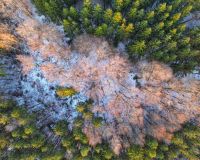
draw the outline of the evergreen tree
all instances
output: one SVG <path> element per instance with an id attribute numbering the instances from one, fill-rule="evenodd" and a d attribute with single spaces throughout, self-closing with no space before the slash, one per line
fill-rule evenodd
<path id="1" fill-rule="evenodd" d="M 49 0 L 49 3 L 46 2 L 45 5 L 45 9 L 47 13 L 53 21 L 58 22 L 60 21 L 62 16 L 62 12 L 59 11 L 62 11 L 63 4 L 62 1 L 56 0 Z"/>
<path id="2" fill-rule="evenodd" d="M 93 16 L 97 24 L 99 24 L 101 19 L 102 19 L 103 11 L 102 7 L 98 4 L 94 7 L 93 14 Z"/>
<path id="3" fill-rule="evenodd" d="M 147 48 L 146 47 L 145 41 L 136 41 L 134 44 L 129 47 L 129 51 L 133 54 L 138 55 L 136 54 L 140 55 L 144 53 L 143 51 Z"/>
<path id="4" fill-rule="evenodd" d="M 93 125 L 98 128 L 99 127 L 103 124 L 102 123 L 103 119 L 100 117 L 94 117 L 92 121 Z"/>
<path id="5" fill-rule="evenodd" d="M 63 19 L 67 19 L 69 15 L 69 9 L 67 8 L 63 8 L 63 14 L 62 12 L 63 18 Z"/>
<path id="6" fill-rule="evenodd" d="M 156 3 L 152 0 L 137 0 L 133 1 L 127 0 L 118 0 L 110 1 L 104 0 L 104 6 L 99 5 L 101 4 L 94 5 L 91 0 L 84 0 L 79 12 L 73 5 L 77 2 L 75 0 L 74 3 L 70 0 L 61 1 L 55 0 L 47 0 L 43 1 L 39 0 L 34 0 L 35 4 L 39 8 L 54 21 L 59 21 L 63 17 L 62 21 L 65 31 L 70 38 L 72 38 L 76 35 L 82 32 L 86 32 L 90 34 L 94 34 L 98 36 L 103 36 L 111 40 L 116 44 L 120 41 L 124 40 L 128 42 L 127 47 L 132 58 L 136 55 L 144 56 L 147 58 L 159 60 L 169 64 L 173 67 L 175 71 L 187 72 L 190 71 L 199 65 L 199 49 L 194 48 L 191 40 L 188 45 L 182 46 L 184 45 L 179 46 L 179 41 L 193 32 L 190 30 L 186 30 L 186 26 L 183 22 L 185 17 L 195 9 L 198 5 L 193 6 L 197 0 L 192 0 L 160 1 Z M 156 51 L 149 47 L 150 42 L 155 39 L 162 43 L 157 43 Z M 166 35 L 171 35 L 171 42 L 165 39 Z M 192 36 L 197 44 L 198 40 L 195 40 L 198 34 Z M 106 8 L 105 4 L 109 4 Z M 163 48 L 162 49 L 158 51 L 159 48 Z"/>
<path id="7" fill-rule="evenodd" d="M 132 160 L 142 160 L 144 157 L 144 151 L 142 147 L 135 145 L 133 145 L 129 148 L 128 149 L 127 154 L 129 159 Z"/>
<path id="8" fill-rule="evenodd" d="M 113 16 L 113 11 L 110 9 L 106 9 L 104 12 L 103 19 L 104 17 L 104 21 L 108 24 L 112 22 L 111 21 Z"/>
<path id="9" fill-rule="evenodd" d="M 64 0 L 64 3 L 68 6 L 75 5 L 77 2 L 77 0 Z"/>
<path id="10" fill-rule="evenodd" d="M 63 136 L 63 135 L 67 134 L 68 129 L 67 122 L 65 121 L 61 121 L 57 122 L 57 123 L 54 128 L 54 130 L 55 134 L 59 136 Z"/>
<path id="11" fill-rule="evenodd" d="M 79 104 L 76 108 L 77 111 L 81 113 L 83 113 L 85 111 L 86 107 L 84 104 Z"/>
<path id="12" fill-rule="evenodd" d="M 120 12 L 115 12 L 113 16 L 112 21 L 114 25 L 119 24 L 122 22 L 122 16 Z"/>
<path id="13" fill-rule="evenodd" d="M 73 140 L 70 136 L 67 136 L 63 137 L 61 142 L 63 147 L 67 148 L 65 149 L 70 149 L 73 144 Z"/>
<path id="14" fill-rule="evenodd" d="M 0 153 L 2 149 L 3 150 L 9 143 L 8 139 L 4 136 L 5 135 L 0 134 Z"/>
<path id="15" fill-rule="evenodd" d="M 77 8 L 75 8 L 72 6 L 71 6 L 68 12 L 68 14 L 72 19 L 77 20 L 78 20 L 79 17 L 78 12 L 76 9 Z M 67 10 L 66 13 L 64 14 L 67 14 Z"/>
<path id="16" fill-rule="evenodd" d="M 10 120 L 8 116 L 4 114 L 1 114 L 0 112 L 0 125 L 6 125 L 9 121 Z"/>
<path id="17" fill-rule="evenodd" d="M 164 12 L 167 8 L 167 4 L 166 3 L 162 3 L 161 5 L 160 3 L 157 9 L 157 13 L 159 14 Z"/>
<path id="18" fill-rule="evenodd" d="M 15 130 L 11 132 L 12 137 L 15 138 L 20 138 L 22 136 L 23 132 L 22 128 L 19 128 L 15 129 Z"/>
<path id="19" fill-rule="evenodd" d="M 98 36 L 106 36 L 107 34 L 108 27 L 107 24 L 103 23 L 105 24 L 103 24 L 99 26 L 95 29 L 95 35 Z"/>
<path id="20" fill-rule="evenodd" d="M 111 160 L 113 156 L 113 152 L 106 146 L 105 148 L 104 146 L 103 153 L 103 157 L 107 160 Z"/>
<path id="21" fill-rule="evenodd" d="M 88 146 L 83 146 L 80 151 L 82 157 L 84 157 L 88 156 L 90 149 Z"/>
<path id="22" fill-rule="evenodd" d="M 35 4 L 39 11 L 44 12 L 45 11 L 44 2 L 47 0 L 33 0 L 34 4 Z"/>
<path id="23" fill-rule="evenodd" d="M 0 77 L 2 77 L 6 76 L 6 74 L 0 67 Z"/>
<path id="24" fill-rule="evenodd" d="M 31 146 L 34 148 L 40 148 L 44 145 L 45 139 L 43 135 L 39 134 L 37 135 L 35 135 L 31 140 Z"/>
<path id="25" fill-rule="evenodd" d="M 75 95 L 77 92 L 72 88 L 59 88 L 56 90 L 56 94 L 60 97 L 66 97 Z M 68 23 L 67 21 L 64 21 L 64 23 L 66 26 L 67 25 L 69 24 L 66 24 L 65 23 Z"/>
<path id="26" fill-rule="evenodd" d="M 29 135 L 33 134 L 36 130 L 36 128 L 33 124 L 31 125 L 25 126 L 24 130 L 25 134 Z"/>

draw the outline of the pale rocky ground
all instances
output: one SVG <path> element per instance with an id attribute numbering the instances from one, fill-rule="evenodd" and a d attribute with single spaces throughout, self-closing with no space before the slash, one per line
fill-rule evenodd
<path id="1" fill-rule="evenodd" d="M 75 107 L 79 102 L 83 102 L 90 98 L 94 100 L 93 112 L 98 115 L 104 117 L 107 123 L 102 127 L 97 129 L 92 126 L 91 122 L 86 122 L 84 131 L 89 138 L 91 146 L 101 142 L 102 138 L 107 139 L 117 155 L 121 148 L 128 146 L 130 142 L 139 144 L 143 144 L 145 135 L 148 134 L 153 136 L 160 140 L 164 140 L 170 142 L 173 132 L 181 128 L 181 124 L 191 120 L 198 121 L 200 113 L 200 82 L 198 76 L 189 75 L 183 78 L 178 78 L 174 76 L 172 71 L 168 66 L 155 62 L 149 62 L 143 61 L 136 64 L 130 63 L 126 55 L 122 53 L 123 49 L 123 45 L 116 49 L 109 45 L 106 40 L 85 35 L 76 38 L 72 46 L 67 45 L 65 36 L 62 27 L 48 22 L 43 16 L 38 16 L 29 0 L 15 1 L 17 0 L 3 0 L 0 6 L 0 12 L 12 19 L 12 25 L 16 24 L 14 31 L 16 36 L 20 38 L 21 42 L 20 47 L 21 53 L 16 55 L 16 60 L 13 55 L 1 56 L 0 63 L 8 74 L 7 76 L 0 79 L 0 92 L 5 93 L 5 96 L 11 96 L 21 105 L 27 106 L 30 111 L 36 111 L 40 114 L 38 123 L 49 124 L 61 119 L 67 119 L 70 121 L 76 116 Z M 55 95 L 56 86 L 68 86 L 74 88 L 80 93 L 70 98 L 61 99 Z M 126 140 L 121 137 L 126 136 Z M 134 79 L 137 75 L 138 79 Z"/>

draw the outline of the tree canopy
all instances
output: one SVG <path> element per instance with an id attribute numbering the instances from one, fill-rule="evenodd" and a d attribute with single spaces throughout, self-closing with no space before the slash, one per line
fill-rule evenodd
<path id="1" fill-rule="evenodd" d="M 115 44 L 121 41 L 127 45 L 127 50 L 131 59 L 134 61 L 136 59 L 143 59 L 158 60 L 168 64 L 176 71 L 185 73 L 197 69 L 200 63 L 200 55 L 198 45 L 191 45 L 199 42 L 198 40 L 199 28 L 190 29 L 186 28 L 186 24 L 183 22 L 185 17 L 190 13 L 198 9 L 199 9 L 197 0 L 179 0 L 175 1 L 163 0 L 156 3 L 152 0 L 136 0 L 132 1 L 128 0 L 114 0 L 113 2 L 103 1 L 103 7 L 99 4 L 95 4 L 90 0 L 84 0 L 81 8 L 79 10 L 75 5 L 77 1 L 38 0 L 33 0 L 33 1 L 40 11 L 56 22 L 63 25 L 68 36 L 72 38 L 81 33 L 87 32 L 87 33 L 102 37 L 105 37 L 110 40 Z M 188 41 L 183 42 L 183 39 L 188 39 Z"/>

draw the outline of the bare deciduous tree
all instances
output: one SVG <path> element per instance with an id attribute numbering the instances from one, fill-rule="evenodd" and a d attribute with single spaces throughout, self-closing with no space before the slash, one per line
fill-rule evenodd
<path id="1" fill-rule="evenodd" d="M 8 28 L 8 25 L 2 24 L 0 24 L 0 49 L 9 50 L 13 48 L 13 46 L 17 44 L 17 38 L 13 35 L 11 34 Z"/>
<path id="2" fill-rule="evenodd" d="M 23 74 L 28 74 L 33 68 L 34 70 L 35 63 L 34 65 L 35 61 L 34 58 L 30 56 L 22 55 L 17 55 L 16 59 L 20 61 L 22 65 L 22 68 Z"/>

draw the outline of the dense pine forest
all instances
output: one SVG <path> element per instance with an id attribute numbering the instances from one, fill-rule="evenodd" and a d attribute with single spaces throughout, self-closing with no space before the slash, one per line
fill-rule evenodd
<path id="1" fill-rule="evenodd" d="M 0 5 L 0 160 L 186 160 L 200 160 L 200 17 L 200 0 L 194 0 L 19 0 L 1 0 Z"/>
<path id="2" fill-rule="evenodd" d="M 91 106 L 90 101 L 84 104 L 80 104 L 77 108 L 79 114 L 74 121 L 74 126 L 73 130 L 68 130 L 68 121 L 58 121 L 52 128 L 51 132 L 55 134 L 55 136 L 59 136 L 60 145 L 58 146 L 58 142 L 53 142 L 47 135 L 45 136 L 42 126 L 38 127 L 36 123 L 37 115 L 27 113 L 26 109 L 17 107 L 15 103 L 10 100 L 5 101 L 1 100 L 0 107 L 1 112 L 0 117 L 1 132 L 0 137 L 0 153 L 1 159 L 20 160 L 34 160 L 38 158 L 43 160 L 63 160 L 67 153 L 71 155 L 69 159 L 80 160 L 84 159 L 101 160 L 106 160 L 117 159 L 121 160 L 128 159 L 132 160 L 153 159 L 172 159 L 184 157 L 193 160 L 199 159 L 200 135 L 200 128 L 189 123 L 184 125 L 182 129 L 174 134 L 170 145 L 147 136 L 145 146 L 141 147 L 141 146 L 132 144 L 131 146 L 122 152 L 120 156 L 116 156 L 109 147 L 106 142 L 93 147 L 88 144 L 88 140 L 85 134 L 81 131 L 84 120 L 91 119 L 95 127 L 100 127 L 103 123 L 103 119 L 94 116 L 89 110 Z"/>
<path id="3" fill-rule="evenodd" d="M 193 10 L 198 10 L 199 4 L 199 0 L 178 0 L 174 1 L 166 0 L 157 1 L 153 0 L 138 0 L 134 1 L 128 0 L 103 0 L 101 5 L 99 4 L 94 5 L 91 0 L 86 0 L 77 5 L 82 7 L 76 7 L 77 1 L 65 0 L 67 1 L 53 0 L 33 0 L 40 12 L 48 16 L 53 21 L 64 26 L 64 28 L 68 36 L 72 38 L 84 32 L 98 36 L 106 37 L 106 39 L 111 41 L 116 44 L 121 41 L 125 42 L 130 58 L 134 60 L 144 58 L 152 59 L 164 62 L 169 64 L 177 71 L 187 72 L 192 70 L 200 64 L 199 51 L 199 32 L 200 34 L 199 28 L 187 29 L 184 18 Z"/>

